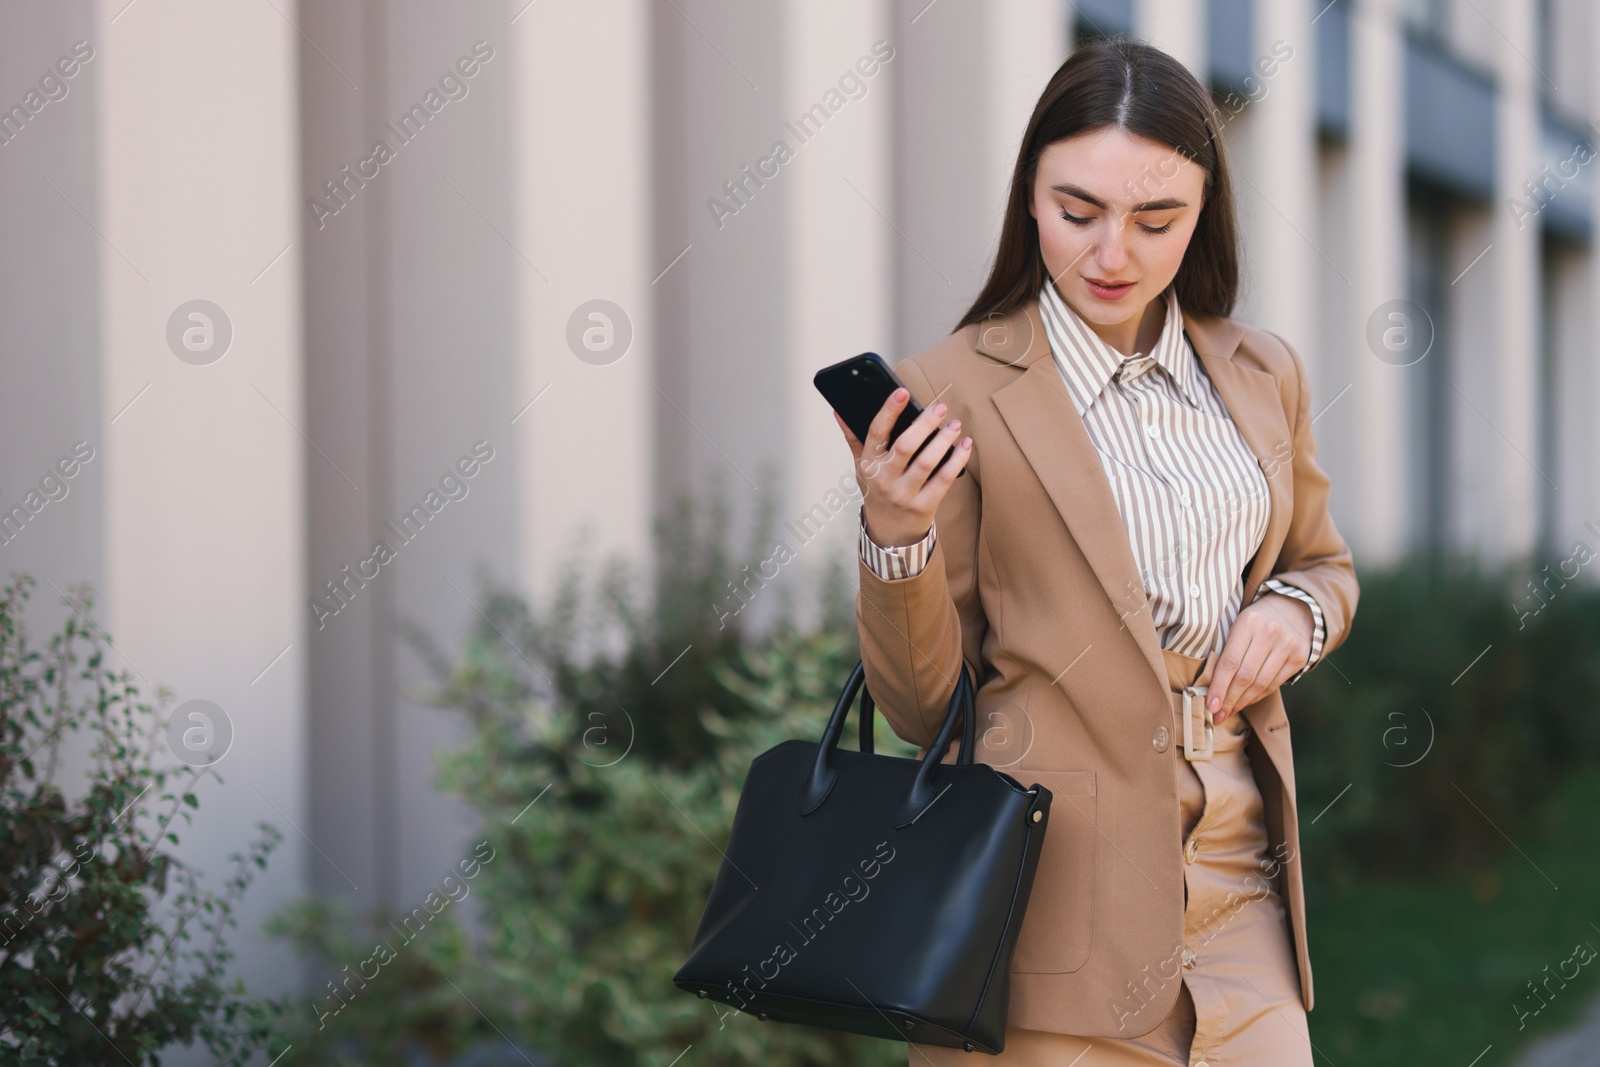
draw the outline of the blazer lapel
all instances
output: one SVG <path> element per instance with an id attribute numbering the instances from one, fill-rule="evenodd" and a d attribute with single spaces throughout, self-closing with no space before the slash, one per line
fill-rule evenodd
<path id="1" fill-rule="evenodd" d="M 1101 461 L 1050 354 L 1049 344 L 1036 300 L 1032 300 L 1010 321 L 979 329 L 976 350 L 1024 369 L 1022 374 L 993 394 L 993 399 L 1012 434 L 1094 572 L 1127 631 L 1133 636 L 1165 689 L 1166 668 L 1131 545 Z"/>
<path id="2" fill-rule="evenodd" d="M 1018 367 L 1023 373 L 993 394 L 994 403 L 1127 630 L 1137 643 L 1164 689 L 1167 683 L 1166 667 L 1128 535 L 1099 456 L 1050 354 L 1049 344 L 1036 299 L 996 323 L 978 330 L 975 346 L 978 352 Z M 1264 542 L 1247 568 L 1243 603 L 1248 604 L 1277 555 L 1289 522 L 1291 440 L 1275 380 L 1269 373 L 1232 361 L 1244 328 L 1229 318 L 1185 317 L 1185 331 L 1224 403 L 1269 478 L 1270 517 Z"/>

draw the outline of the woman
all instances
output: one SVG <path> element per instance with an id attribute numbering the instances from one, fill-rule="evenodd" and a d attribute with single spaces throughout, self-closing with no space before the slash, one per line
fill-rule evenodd
<path id="1" fill-rule="evenodd" d="M 1092 1048 L 1085 1064 L 1312 1064 L 1305 1013 L 1312 1005 L 1289 725 L 1279 691 L 1345 640 L 1359 595 L 1349 549 L 1328 515 L 1329 481 L 1316 463 L 1305 366 L 1281 337 L 1231 320 L 1240 263 L 1228 168 L 1207 91 L 1172 57 L 1141 43 L 1110 39 L 1079 47 L 1046 86 L 1022 139 L 993 273 L 954 334 L 896 368 L 926 412 L 888 448 L 885 439 L 908 396 L 898 389 L 861 442 L 844 425 L 863 491 L 858 619 L 867 684 L 898 735 L 926 749 L 943 719 L 962 663 L 974 673 L 982 741 L 974 756 L 1055 794 L 1041 861 L 1011 967 L 1005 1064 L 1065 1065 Z M 912 1064 L 970 1063 L 959 1050 L 914 1046 Z"/>

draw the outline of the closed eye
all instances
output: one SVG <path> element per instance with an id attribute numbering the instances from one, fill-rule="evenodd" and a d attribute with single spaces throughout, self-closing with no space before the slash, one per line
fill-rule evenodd
<path id="1" fill-rule="evenodd" d="M 1075 225 L 1081 226 L 1089 224 L 1092 220 L 1088 218 L 1075 216 L 1062 209 L 1061 217 Z M 1143 231 L 1150 234 L 1161 234 L 1170 230 L 1173 224 L 1170 220 L 1169 222 L 1159 227 L 1155 227 L 1139 224 Z"/>

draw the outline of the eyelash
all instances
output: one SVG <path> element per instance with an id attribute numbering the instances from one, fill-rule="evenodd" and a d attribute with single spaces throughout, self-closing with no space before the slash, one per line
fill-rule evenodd
<path id="1" fill-rule="evenodd" d="M 1149 234 L 1156 235 L 1165 233 L 1171 229 L 1174 222 L 1170 221 L 1161 227 L 1151 227 L 1140 224 L 1142 229 Z M 1071 215 L 1063 209 L 1060 214 L 1062 218 L 1077 225 L 1085 225 L 1092 220 Z"/>

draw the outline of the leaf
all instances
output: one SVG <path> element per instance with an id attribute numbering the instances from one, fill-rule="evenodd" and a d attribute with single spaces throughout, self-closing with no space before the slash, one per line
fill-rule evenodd
<path id="1" fill-rule="evenodd" d="M 29 921 L 1 950 L 0 977 L 11 997 L 34 1013 L 24 1020 L 11 1011 L 0 1027 L 17 1036 L 0 1044 L 11 1052 L 26 1046 L 26 1062 L 58 1064 L 107 1061 L 100 1045 L 112 1038 L 119 1055 L 108 1062 L 158 1063 L 156 1053 L 167 1046 L 199 1043 L 246 1053 L 261 1046 L 277 1017 L 248 997 L 241 985 L 221 986 L 222 966 L 232 955 L 219 931 L 207 931 L 205 947 L 188 947 L 187 919 L 208 903 L 226 913 L 233 904 L 199 888 L 190 871 L 133 817 L 123 817 L 128 807 L 164 783 L 159 713 L 140 698 L 126 671 L 113 672 L 102 666 L 99 630 L 74 620 L 90 608 L 86 588 L 75 586 L 69 596 L 76 609 L 48 642 L 47 657 L 29 646 L 19 617 L 30 579 L 25 575 L 0 588 L 0 782 L 8 800 L 0 810 L 0 874 L 20 903 L 28 886 L 57 898 L 28 909 Z M 22 756 L 46 750 L 55 768 L 54 744 L 69 731 L 87 734 L 93 746 L 80 783 L 34 783 L 43 761 Z M 177 873 L 183 890 L 171 899 L 164 896 L 168 871 Z M 224 879 L 225 892 L 237 897 L 246 883 Z M 69 883 L 55 881 L 74 861 L 78 867 Z"/>

